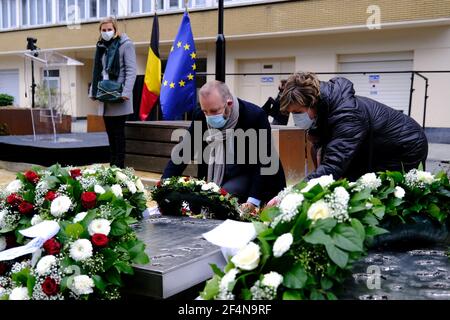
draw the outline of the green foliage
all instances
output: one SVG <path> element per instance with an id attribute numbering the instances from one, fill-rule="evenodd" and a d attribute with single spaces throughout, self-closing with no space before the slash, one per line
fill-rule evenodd
<path id="1" fill-rule="evenodd" d="M 0 93 L 0 106 L 8 106 L 12 105 L 14 101 L 14 97 L 10 95 L 2 93 Z"/>

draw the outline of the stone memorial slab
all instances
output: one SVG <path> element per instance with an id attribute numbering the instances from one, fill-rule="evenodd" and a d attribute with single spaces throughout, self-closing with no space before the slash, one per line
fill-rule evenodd
<path id="1" fill-rule="evenodd" d="M 213 229 L 224 221 L 197 219 L 186 217 L 173 217 L 156 215 L 141 221 L 135 227 L 137 236 L 147 244 L 146 251 L 152 262 L 144 266 L 135 266 L 135 276 L 127 281 L 127 292 L 136 295 L 164 299 L 184 291 L 212 277 L 213 273 L 209 264 L 213 263 L 222 268 L 226 263 L 220 248 L 203 239 L 202 234 Z"/>

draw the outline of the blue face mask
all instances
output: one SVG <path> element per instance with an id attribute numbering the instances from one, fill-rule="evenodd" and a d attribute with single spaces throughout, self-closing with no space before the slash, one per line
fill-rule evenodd
<path id="1" fill-rule="evenodd" d="M 219 129 L 224 127 L 228 119 L 224 118 L 223 112 L 222 114 L 214 115 L 210 116 L 206 116 L 206 120 L 207 122 L 212 128 Z"/>
<path id="2" fill-rule="evenodd" d="M 307 112 L 303 112 L 305 113 L 293 113 L 293 118 L 295 125 L 296 126 L 301 129 L 307 130 L 308 129 L 313 125 L 314 121 L 315 120 L 310 119 L 310 118 Z"/>

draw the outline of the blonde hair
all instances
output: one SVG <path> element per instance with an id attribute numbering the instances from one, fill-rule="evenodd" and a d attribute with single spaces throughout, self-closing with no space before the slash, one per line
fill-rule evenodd
<path id="1" fill-rule="evenodd" d="M 299 72 L 291 75 L 287 80 L 284 86 L 284 89 L 280 99 L 280 111 L 284 114 L 288 114 L 287 108 L 291 105 L 295 104 L 309 108 L 314 108 L 319 98 L 320 94 L 320 83 L 318 77 L 314 73 L 310 72 Z"/>
<path id="2" fill-rule="evenodd" d="M 120 36 L 120 32 L 119 32 L 117 20 L 115 18 L 110 16 L 111 17 L 107 17 L 101 20 L 99 24 L 99 33 L 100 31 L 99 42 L 101 39 L 102 41 L 101 32 L 102 25 L 108 23 L 112 23 L 113 27 L 114 27 L 115 33 L 113 38 L 115 38 Z"/>

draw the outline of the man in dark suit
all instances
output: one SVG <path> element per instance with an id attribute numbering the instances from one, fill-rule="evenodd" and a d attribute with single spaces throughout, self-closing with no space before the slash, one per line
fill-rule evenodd
<path id="1" fill-rule="evenodd" d="M 179 156 L 183 157 L 190 151 L 189 159 L 195 158 L 198 164 L 198 177 L 217 184 L 233 195 L 237 196 L 242 203 L 241 208 L 245 210 L 252 210 L 266 202 L 276 195 L 286 186 L 284 172 L 277 153 L 273 148 L 271 137 L 271 128 L 264 111 L 256 105 L 234 97 L 230 92 L 226 84 L 218 81 L 212 81 L 205 84 L 199 92 L 200 107 L 193 112 L 193 120 L 189 129 L 182 142 L 177 147 L 181 152 Z M 174 158 L 174 150 L 171 159 L 165 169 L 162 178 L 181 176 L 188 163 Z"/>

